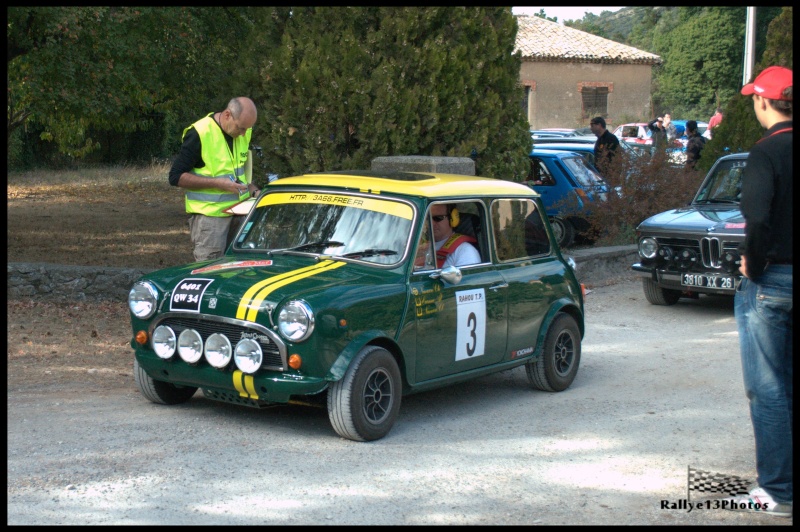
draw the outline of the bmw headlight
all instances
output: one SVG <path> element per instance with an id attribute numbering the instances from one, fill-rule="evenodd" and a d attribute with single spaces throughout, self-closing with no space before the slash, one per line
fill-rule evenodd
<path id="1" fill-rule="evenodd" d="M 313 312 L 308 304 L 303 301 L 295 300 L 287 303 L 281 310 L 278 317 L 278 327 L 282 336 L 288 340 L 295 342 L 299 342 L 303 341 L 309 337 L 313 331 L 315 322 Z"/>
<path id="2" fill-rule="evenodd" d="M 139 281 L 134 284 L 129 293 L 128 298 L 128 302 L 129 308 L 132 314 L 141 319 L 146 319 L 152 316 L 155 312 L 158 299 L 158 293 L 156 289 L 150 282 L 144 281 Z"/>
<path id="3" fill-rule="evenodd" d="M 653 259 L 656 255 L 658 247 L 657 243 L 655 238 L 649 237 L 645 237 L 640 240 L 639 245 L 639 254 L 644 258 L 649 259 Z"/>

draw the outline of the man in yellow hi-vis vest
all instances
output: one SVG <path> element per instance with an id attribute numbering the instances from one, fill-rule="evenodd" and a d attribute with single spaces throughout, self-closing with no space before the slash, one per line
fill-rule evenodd
<path id="1" fill-rule="evenodd" d="M 182 147 L 169 173 L 169 184 L 185 189 L 185 205 L 189 218 L 190 235 L 193 246 L 194 260 L 199 261 L 216 258 L 223 255 L 235 233 L 242 217 L 229 215 L 224 210 L 247 198 L 259 194 L 258 188 L 245 173 L 252 128 L 258 118 L 255 103 L 247 97 L 238 97 L 230 100 L 225 111 L 212 113 L 190 125 L 183 132 Z"/>

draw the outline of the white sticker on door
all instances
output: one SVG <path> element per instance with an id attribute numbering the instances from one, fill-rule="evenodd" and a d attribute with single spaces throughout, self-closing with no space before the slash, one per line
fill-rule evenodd
<path id="1" fill-rule="evenodd" d="M 472 290 L 455 292 L 457 308 L 457 318 L 456 361 L 468 359 L 483 355 L 484 351 L 486 332 L 486 306 L 484 288 Z"/>

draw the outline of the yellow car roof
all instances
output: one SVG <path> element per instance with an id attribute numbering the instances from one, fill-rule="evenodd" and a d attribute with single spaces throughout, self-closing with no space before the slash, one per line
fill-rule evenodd
<path id="1" fill-rule="evenodd" d="M 274 181 L 269 185 L 293 185 L 335 187 L 378 194 L 383 192 L 428 197 L 479 196 L 538 196 L 536 192 L 529 187 L 521 184 L 499 179 L 450 174 L 423 172 L 376 172 L 356 170 L 317 173 L 283 178 Z"/>

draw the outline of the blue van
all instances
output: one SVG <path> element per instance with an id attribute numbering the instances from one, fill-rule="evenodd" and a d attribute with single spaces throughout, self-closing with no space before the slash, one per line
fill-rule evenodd
<path id="1" fill-rule="evenodd" d="M 607 200 L 608 186 L 595 167 L 577 152 L 559 151 L 535 148 L 530 153 L 530 173 L 528 177 L 528 183 L 541 197 L 555 236 L 562 248 L 567 247 L 573 242 L 575 235 L 586 231 L 590 227 L 587 218 L 592 203 Z"/>

